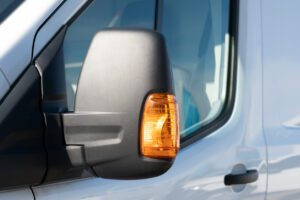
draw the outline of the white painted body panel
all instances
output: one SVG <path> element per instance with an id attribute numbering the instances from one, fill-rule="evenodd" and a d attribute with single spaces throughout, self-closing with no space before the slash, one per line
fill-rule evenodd
<path id="1" fill-rule="evenodd" d="M 32 54 L 32 49 L 34 37 L 38 29 L 42 24 L 59 5 L 63 0 L 46 0 L 40 1 L 32 0 L 28 0 L 23 3 L 1 24 L 0 29 L 0 42 L 1 46 L 0 51 L 0 69 L 4 74 L 9 82 L 10 85 L 14 83 L 14 82 L 29 64 L 31 60 Z"/>
<path id="2" fill-rule="evenodd" d="M 239 40 L 242 41 L 239 46 L 237 91 L 234 109 L 233 113 L 229 121 L 222 127 L 210 135 L 192 144 L 181 150 L 173 166 L 168 172 L 161 176 L 154 178 L 143 180 L 112 180 L 97 178 L 92 178 L 56 183 L 34 187 L 33 189 L 37 200 L 48 200 L 53 199 L 76 200 L 82 199 L 86 200 L 107 199 L 196 199 L 265 199 L 267 182 L 266 149 L 262 125 L 262 66 L 261 53 L 262 49 L 261 42 L 261 7 L 260 0 L 253 0 L 249 1 L 241 1 L 240 8 L 240 29 Z M 244 164 L 247 169 L 256 169 L 260 172 L 258 181 L 248 185 L 240 192 L 234 192 L 232 188 L 224 185 L 224 176 L 230 173 L 232 169 L 237 164 Z"/>
<path id="3" fill-rule="evenodd" d="M 264 102 L 263 106 L 264 110 L 264 128 L 267 139 L 268 149 L 269 166 L 268 199 L 273 200 L 296 200 L 300 199 L 300 122 L 299 118 L 300 112 L 300 20 L 300 1 L 296 0 L 283 1 L 279 0 L 262 0 L 263 12 L 263 43 L 264 49 L 263 53 L 264 57 L 263 61 L 264 75 Z"/>
<path id="4" fill-rule="evenodd" d="M 15 189 L 7 191 L 1 191 L 0 194 L 0 199 L 7 200 L 34 200 L 34 197 L 32 191 L 28 188 L 26 189 Z"/>

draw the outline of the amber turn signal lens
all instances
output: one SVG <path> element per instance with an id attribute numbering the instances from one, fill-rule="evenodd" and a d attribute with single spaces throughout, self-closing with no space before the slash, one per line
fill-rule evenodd
<path id="1" fill-rule="evenodd" d="M 174 95 L 161 93 L 155 93 L 148 96 L 145 103 L 144 108 L 141 125 L 140 142 L 140 146 L 141 154 L 146 157 L 157 158 L 174 158 L 179 150 L 179 128 L 178 109 L 176 100 Z"/>

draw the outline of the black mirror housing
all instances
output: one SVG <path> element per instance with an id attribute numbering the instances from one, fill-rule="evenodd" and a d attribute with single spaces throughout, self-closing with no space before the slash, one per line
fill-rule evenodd
<path id="1" fill-rule="evenodd" d="M 67 146 L 67 151 L 72 164 L 75 166 L 81 166 L 90 167 L 94 173 L 98 176 L 106 178 L 123 179 L 133 179 L 153 177 L 160 175 L 167 171 L 173 163 L 173 159 L 162 159 L 143 157 L 140 152 L 139 136 L 141 117 L 144 103 L 148 95 L 154 93 L 163 93 L 174 94 L 171 71 L 168 60 L 166 48 L 163 36 L 156 32 L 148 30 L 138 29 L 107 29 L 96 34 L 92 42 L 85 60 L 81 74 L 77 90 L 74 113 L 66 113 L 62 114 L 65 141 Z"/>

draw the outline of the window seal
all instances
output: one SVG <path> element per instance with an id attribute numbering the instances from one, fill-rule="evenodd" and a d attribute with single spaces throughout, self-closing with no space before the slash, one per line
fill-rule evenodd
<path id="1" fill-rule="evenodd" d="M 159 32 L 160 30 L 161 32 L 161 28 L 162 12 L 163 4 L 162 0 L 155 0 L 155 11 L 154 26 L 154 30 Z"/>
<path id="2" fill-rule="evenodd" d="M 239 0 L 230 0 L 229 29 L 229 37 L 230 35 L 229 44 L 228 75 L 227 79 L 226 94 L 224 105 L 220 114 L 211 122 L 207 124 L 193 132 L 189 135 L 181 138 L 180 141 L 181 149 L 182 149 L 195 142 L 207 136 L 221 127 L 228 121 L 232 114 L 234 106 L 235 100 L 236 91 L 237 75 L 237 54 L 238 50 L 237 47 L 238 41 L 239 7 Z"/>

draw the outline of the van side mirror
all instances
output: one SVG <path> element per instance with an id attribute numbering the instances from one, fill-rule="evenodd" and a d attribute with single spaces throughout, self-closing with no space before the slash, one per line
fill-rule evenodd
<path id="1" fill-rule="evenodd" d="M 65 141 L 68 155 L 72 165 L 90 167 L 98 177 L 119 179 L 129 179 L 146 178 L 161 175 L 171 167 L 179 148 L 179 136 L 177 107 L 172 82 L 172 77 L 165 44 L 163 36 L 154 31 L 138 29 L 109 29 L 97 33 L 92 42 L 85 60 L 78 85 L 75 101 L 75 109 L 73 113 L 66 113 L 62 114 Z"/>

